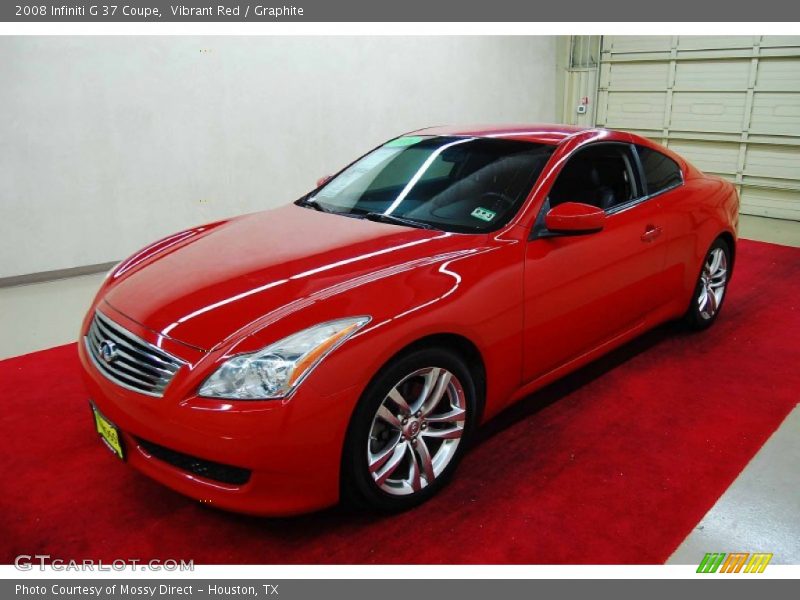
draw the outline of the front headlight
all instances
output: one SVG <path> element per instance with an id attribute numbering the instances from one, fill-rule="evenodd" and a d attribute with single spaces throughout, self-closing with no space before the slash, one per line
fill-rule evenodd
<path id="1" fill-rule="evenodd" d="M 287 396 L 322 359 L 370 321 L 370 317 L 362 316 L 334 320 L 314 326 L 280 340 L 255 353 L 239 355 L 228 360 L 204 382 L 199 391 L 200 396 L 209 397 L 248 400 L 275 399 Z"/>

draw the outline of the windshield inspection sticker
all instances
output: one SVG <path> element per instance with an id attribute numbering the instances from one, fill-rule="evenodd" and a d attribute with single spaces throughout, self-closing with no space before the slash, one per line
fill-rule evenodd
<path id="1" fill-rule="evenodd" d="M 471 216 L 487 222 L 491 221 L 496 217 L 496 213 L 490 210 L 481 207 L 477 207 L 471 212 Z"/>

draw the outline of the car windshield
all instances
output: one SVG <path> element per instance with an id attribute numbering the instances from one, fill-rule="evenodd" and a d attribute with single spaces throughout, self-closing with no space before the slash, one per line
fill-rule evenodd
<path id="1" fill-rule="evenodd" d="M 513 140 L 484 138 L 431 136 L 403 136 L 395 139 L 365 155 L 306 197 L 303 202 L 320 210 L 394 223 L 431 227 L 454 232 L 475 233 L 495 230 L 508 222 L 517 212 L 527 196 L 553 150 L 553 146 Z"/>

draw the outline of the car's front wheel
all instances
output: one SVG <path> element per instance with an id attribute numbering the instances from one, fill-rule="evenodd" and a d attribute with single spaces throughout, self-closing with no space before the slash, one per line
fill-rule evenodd
<path id="1" fill-rule="evenodd" d="M 353 416 L 343 455 L 342 472 L 343 495 L 346 500 L 381 511 L 399 511 L 415 506 L 435 494 L 449 479 L 462 455 L 476 418 L 477 401 L 474 380 L 463 360 L 456 354 L 446 348 L 425 348 L 405 355 L 389 364 L 367 388 Z"/>
<path id="2" fill-rule="evenodd" d="M 711 246 L 707 254 L 697 281 L 693 297 L 685 317 L 686 322 L 694 329 L 701 330 L 710 326 L 716 319 L 722 307 L 730 275 L 731 257 L 731 251 L 726 241 L 719 237 Z"/>

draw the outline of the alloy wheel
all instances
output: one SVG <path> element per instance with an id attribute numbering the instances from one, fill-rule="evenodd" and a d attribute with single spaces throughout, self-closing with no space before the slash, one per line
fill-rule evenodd
<path id="1" fill-rule="evenodd" d="M 713 318 L 720 306 L 725 293 L 728 273 L 727 256 L 722 248 L 717 247 L 712 249 L 707 258 L 700 276 L 700 290 L 697 300 L 700 316 L 707 320 Z"/>
<path id="2" fill-rule="evenodd" d="M 462 384 L 452 372 L 443 368 L 429 367 L 414 371 L 393 386 L 383 400 L 373 418 L 367 444 L 367 465 L 373 480 L 381 490 L 392 495 L 407 495 L 415 493 L 432 484 L 452 460 L 463 435 L 467 414 L 467 405 Z"/>

